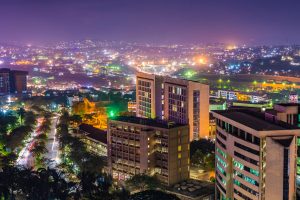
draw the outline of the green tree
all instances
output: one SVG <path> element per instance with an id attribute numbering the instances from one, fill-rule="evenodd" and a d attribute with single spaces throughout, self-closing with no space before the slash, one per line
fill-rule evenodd
<path id="1" fill-rule="evenodd" d="M 20 120 L 20 124 L 24 123 L 23 122 L 24 116 L 25 118 L 25 113 L 26 113 L 25 109 L 21 107 L 22 108 L 19 108 L 17 112 Z"/>
<path id="2" fill-rule="evenodd" d="M 139 199 L 148 200 L 156 200 L 160 199 L 165 200 L 181 200 L 175 195 L 166 193 L 161 191 L 155 190 L 149 190 L 140 192 L 134 194 L 129 197 L 129 200 L 141 200 Z"/>
<path id="3" fill-rule="evenodd" d="M 202 168 L 205 168 L 205 154 L 199 149 L 192 155 L 191 160 L 191 164 Z"/>
<path id="4" fill-rule="evenodd" d="M 153 176 L 149 176 L 145 174 L 138 174 L 136 175 L 135 175 L 126 181 L 125 185 L 127 186 L 130 191 L 134 191 L 135 190 L 139 191 L 150 190 L 158 188 L 161 186 L 161 183 L 157 177 Z"/>

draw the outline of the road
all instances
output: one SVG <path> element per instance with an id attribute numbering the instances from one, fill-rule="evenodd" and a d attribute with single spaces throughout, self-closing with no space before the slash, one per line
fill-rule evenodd
<path id="1" fill-rule="evenodd" d="M 54 116 L 51 121 L 51 129 L 48 135 L 48 140 L 46 144 L 46 147 L 48 151 L 46 155 L 45 156 L 47 159 L 51 161 L 49 164 L 50 169 L 51 168 L 55 168 L 59 162 L 59 144 L 57 138 L 57 131 L 56 127 L 58 120 L 58 116 Z"/>
<path id="2" fill-rule="evenodd" d="M 25 141 L 25 145 L 21 151 L 20 152 L 16 161 L 16 165 L 24 166 L 26 167 L 30 167 L 34 166 L 34 160 L 30 152 L 30 150 L 33 146 L 34 144 L 34 139 L 38 134 L 38 130 L 42 122 L 41 118 L 38 118 L 37 120 L 37 124 L 34 131 L 31 134 L 29 138 Z"/>

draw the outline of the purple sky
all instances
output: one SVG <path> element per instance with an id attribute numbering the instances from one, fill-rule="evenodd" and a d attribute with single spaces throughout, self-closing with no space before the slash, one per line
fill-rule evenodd
<path id="1" fill-rule="evenodd" d="M 300 44 L 300 0 L 0 0 L 0 41 L 11 41 L 18 40 L 28 42 L 37 42 L 55 40 L 91 39 L 164 43 L 197 43 L 220 42 L 235 42 L 251 44 Z"/>

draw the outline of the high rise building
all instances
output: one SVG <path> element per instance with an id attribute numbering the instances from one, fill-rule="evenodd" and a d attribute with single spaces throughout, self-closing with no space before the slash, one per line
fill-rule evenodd
<path id="1" fill-rule="evenodd" d="M 137 111 L 137 117 L 155 118 L 172 121 L 182 124 L 190 124 L 190 140 L 209 137 L 209 86 L 197 82 L 149 74 L 139 72 L 137 75 L 136 93 Z"/>
<path id="2" fill-rule="evenodd" d="M 270 110 L 266 110 L 265 115 L 267 119 L 278 121 L 282 121 L 295 126 L 300 127 L 300 104 L 296 103 L 280 103 L 282 104 L 278 104 L 274 105 L 274 108 Z M 297 140 L 297 149 L 298 147 L 297 156 L 297 186 L 299 189 L 300 185 L 300 137 L 298 137 Z"/>
<path id="3" fill-rule="evenodd" d="M 161 181 L 167 185 L 171 185 L 173 184 L 189 178 L 189 130 L 188 125 L 183 125 L 172 123 L 168 123 L 164 121 L 145 118 L 133 117 L 117 117 L 109 120 L 108 133 L 108 155 L 110 172 L 114 179 L 125 180 L 134 175 L 144 173 L 150 175 L 156 175 Z"/>
<path id="4" fill-rule="evenodd" d="M 267 118 L 279 121 L 282 121 L 287 123 L 293 125 L 300 127 L 300 115 L 299 117 L 300 111 L 300 104 L 296 103 L 282 103 L 280 104 L 276 104 L 273 109 L 268 110 L 267 109 L 265 113 Z"/>
<path id="5" fill-rule="evenodd" d="M 5 68 L 1 68 L 3 69 L 0 69 L 0 93 L 1 95 L 5 94 L 9 94 L 11 90 L 10 89 L 11 84 L 10 83 L 10 70 Z"/>
<path id="6" fill-rule="evenodd" d="M 213 111 L 213 115 L 216 117 L 217 123 L 216 150 L 216 195 L 217 199 L 242 199 L 275 200 L 279 199 L 288 200 L 296 199 L 296 176 L 297 138 L 300 134 L 300 129 L 286 123 L 279 121 L 267 119 L 263 113 L 248 110 L 236 109 L 238 110 L 218 111 Z"/>
<path id="7" fill-rule="evenodd" d="M 27 78 L 28 72 L 25 71 L 11 70 L 8 68 L 1 68 L 0 71 L 0 93 L 1 95 L 16 94 L 21 94 L 26 93 L 27 89 Z"/>

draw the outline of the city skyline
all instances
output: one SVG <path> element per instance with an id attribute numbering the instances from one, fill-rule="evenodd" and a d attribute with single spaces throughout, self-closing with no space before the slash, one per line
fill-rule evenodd
<path id="1" fill-rule="evenodd" d="M 0 199 L 68 200 L 100 199 L 107 200 L 230 200 L 295 200 L 300 198 L 300 42 L 298 20 L 300 16 L 300 1 L 258 0 L 247 1 L 237 0 L 142 0 L 0 0 Z"/>
<path id="2" fill-rule="evenodd" d="M 108 40 L 157 43 L 167 44 L 172 43 L 208 43 L 219 42 L 239 44 L 299 44 L 300 40 L 297 36 L 300 30 L 296 25 L 299 14 L 300 3 L 296 1 L 283 2 L 279 1 L 253 1 L 249 2 L 235 1 L 217 1 L 211 2 L 190 0 L 186 1 L 177 0 L 169 1 L 138 1 L 134 0 L 124 1 L 115 0 L 111 1 L 98 1 L 92 0 L 84 1 L 44 1 L 40 2 L 35 0 L 24 1 L 18 0 L 1 1 L 0 23 L 3 28 L 0 34 L 0 41 L 19 41 L 31 43 L 42 43 L 52 41 L 87 39 Z"/>

